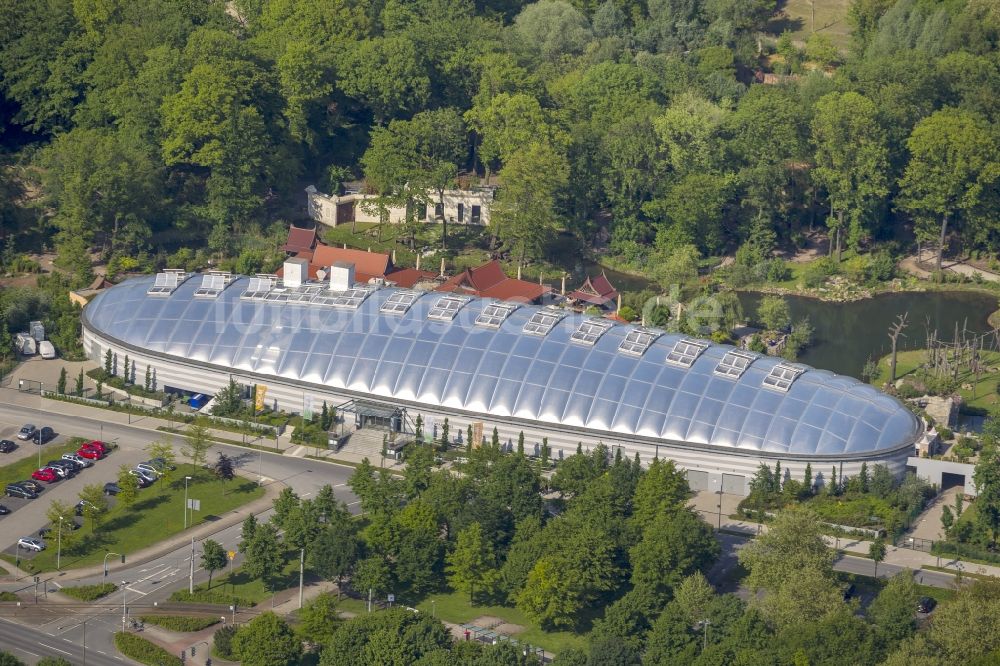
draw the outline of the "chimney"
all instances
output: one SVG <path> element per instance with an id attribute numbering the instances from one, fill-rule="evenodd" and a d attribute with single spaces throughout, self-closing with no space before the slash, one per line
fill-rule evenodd
<path id="1" fill-rule="evenodd" d="M 308 261 L 303 258 L 291 258 L 284 261 L 283 268 L 283 284 L 287 287 L 298 288 L 308 281 Z"/>
<path id="2" fill-rule="evenodd" d="M 622 306 L 622 297 L 621 293 L 619 293 L 617 299 L 617 305 L 616 310 L 620 310 Z"/>
<path id="3" fill-rule="evenodd" d="M 343 249 L 346 250 L 348 249 L 348 247 L 346 243 L 343 243 Z"/>
<path id="4" fill-rule="evenodd" d="M 397 249 L 393 248 L 391 256 L 391 260 L 393 265 L 395 266 L 396 262 L 396 250 Z"/>
<path id="5" fill-rule="evenodd" d="M 543 283 L 543 279 L 541 271 L 539 274 L 539 285 L 542 285 Z"/>
<path id="6" fill-rule="evenodd" d="M 521 264 L 518 264 L 517 273 L 517 279 L 521 281 L 522 275 L 522 268 Z"/>
<path id="7" fill-rule="evenodd" d="M 329 289 L 332 291 L 343 292 L 353 287 L 355 282 L 355 264 L 348 262 L 335 262 L 330 269 L 330 280 Z"/>
<path id="8" fill-rule="evenodd" d="M 368 246 L 367 248 L 367 252 L 371 253 L 371 246 Z"/>
<path id="9" fill-rule="evenodd" d="M 416 270 L 420 271 L 421 255 L 418 253 L 416 256 L 416 262 L 415 266 Z"/>
<path id="10" fill-rule="evenodd" d="M 566 292 L 566 274 L 565 272 L 562 276 L 561 281 L 561 295 L 565 296 Z"/>
<path id="11" fill-rule="evenodd" d="M 442 256 L 440 267 L 440 276 L 444 278 L 445 272 L 445 260 Z"/>

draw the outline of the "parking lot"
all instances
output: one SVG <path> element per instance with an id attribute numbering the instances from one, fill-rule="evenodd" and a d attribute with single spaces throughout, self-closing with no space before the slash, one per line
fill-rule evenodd
<path id="1" fill-rule="evenodd" d="M 0 502 L 11 510 L 10 514 L 0 516 L 0 550 L 13 556 L 17 552 L 16 541 L 22 537 L 37 537 L 38 531 L 48 523 L 46 513 L 52 501 L 56 499 L 74 506 L 79 500 L 78 495 L 85 485 L 98 484 L 102 486 L 107 482 L 117 480 L 118 470 L 122 464 L 131 467 L 149 458 L 145 451 L 116 450 L 90 467 L 80 470 L 73 476 L 51 483 L 41 483 L 44 489 L 35 500 L 4 496 Z M 16 440 L 16 434 L 23 424 L 0 420 L 0 439 L 8 439 L 16 442 L 18 448 L 10 454 L 0 454 L 0 466 L 8 465 L 31 456 L 38 456 L 37 444 Z M 57 436 L 41 447 L 41 463 L 59 457 L 52 453 L 72 436 L 94 439 L 99 437 L 99 433 L 79 432 L 57 432 Z M 20 554 L 22 560 L 30 560 L 35 553 L 21 549 Z M 38 427 L 43 427 L 44 423 L 33 423 Z"/>

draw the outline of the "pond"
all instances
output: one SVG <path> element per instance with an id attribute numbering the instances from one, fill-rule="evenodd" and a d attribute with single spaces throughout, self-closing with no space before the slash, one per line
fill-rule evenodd
<path id="1" fill-rule="evenodd" d="M 963 292 L 905 292 L 880 295 L 870 299 L 843 303 L 828 302 L 804 297 L 786 296 L 793 320 L 807 316 L 815 330 L 814 343 L 798 358 L 802 363 L 858 378 L 868 358 L 877 359 L 890 352 L 892 346 L 886 332 L 898 315 L 908 313 L 908 326 L 900 340 L 899 349 L 925 348 L 928 327 L 938 331 L 938 336 L 945 339 L 953 338 L 956 322 L 960 330 L 965 327 L 971 332 L 981 333 L 991 330 L 986 318 L 998 307 L 998 298 L 987 293 Z M 753 320 L 761 293 L 739 293 L 746 316 Z"/>

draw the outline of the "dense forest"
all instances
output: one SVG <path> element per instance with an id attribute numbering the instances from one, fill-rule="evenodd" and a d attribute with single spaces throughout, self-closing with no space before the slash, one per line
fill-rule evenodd
<path id="1" fill-rule="evenodd" d="M 551 260 L 558 231 L 585 249 L 601 246 L 622 266 L 658 268 L 671 253 L 736 254 L 738 262 L 752 267 L 775 248 L 800 246 L 809 230 L 829 228 L 834 253 L 879 245 L 893 253 L 919 242 L 977 252 L 996 247 L 1000 65 L 1000 5 L 991 0 L 852 0 L 852 42 L 841 50 L 819 30 L 802 44 L 774 26 L 775 0 L 393 0 L 182 0 L 1 0 L 5 28 L 0 36 L 0 127 L 5 165 L 0 180 L 0 234 L 8 271 L 22 251 L 57 250 L 59 265 L 85 281 L 96 257 L 113 272 L 150 268 L 183 247 L 176 264 L 206 257 L 241 257 L 245 272 L 265 265 L 281 226 L 301 216 L 299 196 L 309 182 L 331 191 L 353 178 L 365 178 L 369 191 L 396 200 L 473 177 L 500 179 L 493 240 L 516 261 Z"/>

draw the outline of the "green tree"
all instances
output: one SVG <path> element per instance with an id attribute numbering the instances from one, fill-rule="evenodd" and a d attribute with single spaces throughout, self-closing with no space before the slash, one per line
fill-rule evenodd
<path id="1" fill-rule="evenodd" d="M 311 569 L 325 579 L 340 582 L 351 570 L 358 558 L 360 547 L 352 521 L 348 518 L 339 518 L 326 523 L 312 542 L 307 554 Z"/>
<path id="2" fill-rule="evenodd" d="M 569 181 L 569 171 L 566 158 L 547 143 L 534 141 L 515 151 L 506 162 L 502 171 L 504 186 L 498 195 L 491 214 L 491 224 L 494 228 L 494 232 L 511 250 L 522 265 L 526 259 L 541 258 L 547 244 L 563 220 L 557 206 L 558 197 Z"/>
<path id="3" fill-rule="evenodd" d="M 992 543 L 996 543 L 1000 527 L 1000 454 L 997 445 L 983 447 L 973 473 L 973 479 L 976 485 L 978 496 L 976 502 L 976 519 L 978 524 L 988 532 Z"/>
<path id="4" fill-rule="evenodd" d="M 886 133 L 879 123 L 877 106 L 871 100 L 855 92 L 833 92 L 817 100 L 812 125 L 812 139 L 816 148 L 814 178 L 827 191 L 831 206 L 836 214 L 829 222 L 834 238 L 831 249 L 835 244 L 838 262 L 841 256 L 842 236 L 845 231 L 845 214 L 849 215 L 848 241 L 854 248 L 865 237 L 871 234 L 873 226 L 870 220 L 889 191 L 887 176 L 889 165 Z"/>
<path id="5" fill-rule="evenodd" d="M 954 108 L 944 108 L 917 123 L 906 144 L 911 157 L 899 185 L 901 191 L 897 204 L 917 217 L 918 222 L 936 215 L 940 220 L 940 233 L 938 243 L 937 269 L 941 271 L 942 259 L 950 223 L 958 224 L 964 218 L 969 218 L 983 204 L 1000 175 L 1000 157 L 996 141 L 988 123 L 970 112 Z"/>
<path id="6" fill-rule="evenodd" d="M 114 373 L 112 371 L 113 367 L 112 363 L 113 359 L 112 350 L 108 348 L 105 355 L 104 360 L 104 372 L 106 376 L 110 376 Z"/>
<path id="7" fill-rule="evenodd" d="M 917 589 L 911 572 L 903 571 L 889 579 L 867 610 L 867 617 L 875 626 L 876 634 L 881 637 L 884 645 L 893 645 L 912 636 L 916 628 L 916 622 L 914 612 L 918 599 Z"/>
<path id="8" fill-rule="evenodd" d="M 265 523 L 256 526 L 249 541 L 241 543 L 242 551 L 245 557 L 242 568 L 245 573 L 254 579 L 260 579 L 267 590 L 274 591 L 277 580 L 283 569 L 285 563 L 282 548 L 282 544 L 275 527 L 269 523 Z"/>
<path id="9" fill-rule="evenodd" d="M 301 501 L 299 497 L 291 488 L 286 486 L 273 501 L 274 514 L 272 521 L 281 528 L 285 529 L 290 518 L 300 506 Z"/>
<path id="10" fill-rule="evenodd" d="M 46 512 L 46 517 L 50 526 L 53 531 L 61 530 L 61 544 L 63 548 L 67 549 L 71 548 L 75 540 L 76 536 L 75 528 L 72 527 L 74 519 L 74 509 L 69 503 L 54 499 L 51 502 Z"/>
<path id="11" fill-rule="evenodd" d="M 151 459 L 162 459 L 164 464 L 160 472 L 160 478 L 165 484 L 169 482 L 175 471 L 176 456 L 174 448 L 170 441 L 165 440 L 161 441 L 154 441 L 144 449 L 150 454 Z"/>
<path id="12" fill-rule="evenodd" d="M 338 84 L 344 93 L 361 101 L 370 108 L 378 124 L 382 124 L 391 117 L 406 111 L 413 111 L 422 107 L 430 96 L 431 84 L 424 56 L 411 38 L 401 34 L 394 34 L 360 41 L 351 46 L 342 58 L 338 74 Z"/>
<path id="13" fill-rule="evenodd" d="M 180 451 L 190 462 L 192 471 L 205 464 L 208 451 L 212 447 L 211 433 L 203 419 L 197 418 L 186 427 L 184 435 L 185 447 Z"/>
<path id="14" fill-rule="evenodd" d="M 208 585 L 210 589 L 213 575 L 215 571 L 224 569 L 228 561 L 227 551 L 219 543 L 211 539 L 206 539 L 202 545 L 201 566 L 208 571 L 210 575 Z"/>
<path id="15" fill-rule="evenodd" d="M 74 392 L 76 396 L 81 397 L 83 396 L 84 388 L 84 375 L 82 367 L 76 379 L 75 388 Z"/>
<path id="16" fill-rule="evenodd" d="M 258 527 L 258 522 L 255 516 L 251 512 L 243 522 L 241 528 L 241 537 L 238 547 L 239 553 L 245 553 L 247 547 L 254 537 Z"/>
<path id="17" fill-rule="evenodd" d="M 252 620 L 238 630 L 233 640 L 233 651 L 243 665 L 250 666 L 279 666 L 296 664 L 302 651 L 300 641 L 291 630 L 287 623 L 272 612 L 265 612 Z"/>
<path id="18" fill-rule="evenodd" d="M 885 541 L 880 535 L 872 541 L 869 547 L 869 557 L 874 561 L 874 577 L 877 578 L 877 572 L 878 564 L 885 559 L 886 551 L 887 551 Z"/>
<path id="19" fill-rule="evenodd" d="M 65 367 L 60 369 L 60 373 L 57 384 L 57 393 L 61 394 L 65 394 L 66 390 L 67 376 L 67 372 Z"/>
<path id="20" fill-rule="evenodd" d="M 671 596 L 674 588 L 686 577 L 699 571 L 706 571 L 720 551 L 710 526 L 691 510 L 683 508 L 659 514 L 645 529 L 640 540 L 629 552 L 629 560 L 632 566 L 632 581 L 634 586 L 648 589 L 659 595 L 665 600 Z"/>
<path id="21" fill-rule="evenodd" d="M 823 538 L 818 517 L 812 511 L 802 508 L 794 508 L 779 512 L 768 531 L 758 537 L 739 552 L 739 562 L 750 571 L 746 581 L 751 590 L 776 590 L 782 587 L 788 572 L 807 569 L 828 576 L 832 575 L 833 557 Z"/>
<path id="22" fill-rule="evenodd" d="M 337 596 L 330 593 L 322 593 L 305 605 L 299 612 L 299 624 L 296 629 L 298 634 L 303 638 L 313 643 L 322 644 L 328 641 L 341 621 L 337 607 Z"/>
<path id="23" fill-rule="evenodd" d="M 379 596 L 391 589 L 392 580 L 390 570 L 384 559 L 378 556 L 374 556 L 357 561 L 354 566 L 351 578 L 352 587 L 363 593 L 369 589 L 373 595 Z"/>
<path id="24" fill-rule="evenodd" d="M 101 485 L 97 484 L 90 484 L 83 487 L 78 496 L 80 500 L 84 502 L 83 507 L 83 516 L 91 525 L 92 533 L 97 531 L 104 516 L 108 510 L 108 504 Z"/>
<path id="25" fill-rule="evenodd" d="M 763 297 L 758 306 L 757 317 L 768 330 L 781 330 L 789 326 L 791 319 L 790 313 L 787 301 L 780 296 L 772 296 L 768 295 Z"/>
<path id="26" fill-rule="evenodd" d="M 456 544 L 452 552 L 448 554 L 446 570 L 450 587 L 469 594 L 470 603 L 474 603 L 476 590 L 489 595 L 496 577 L 495 561 L 492 546 L 484 536 L 481 525 L 476 521 L 458 533 Z"/>
<path id="27" fill-rule="evenodd" d="M 138 498 L 139 481 L 137 477 L 131 473 L 131 468 L 127 465 L 120 465 L 117 476 L 117 482 L 119 489 L 117 496 L 117 500 L 124 506 L 131 506 Z"/>
<path id="28" fill-rule="evenodd" d="M 672 512 L 683 507 L 692 494 L 684 472 L 678 469 L 672 460 L 662 459 L 655 459 L 644 472 L 638 481 L 632 502 L 633 506 L 632 519 L 640 533 L 661 514 Z"/>

